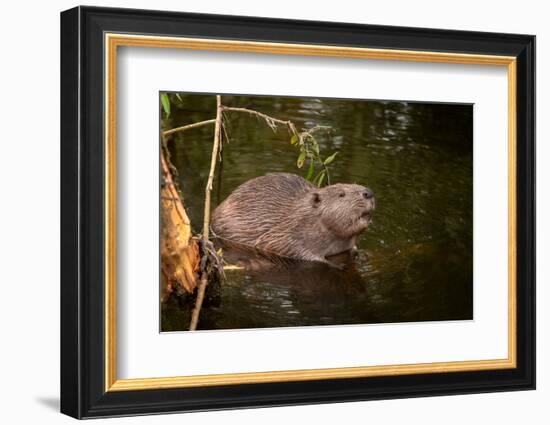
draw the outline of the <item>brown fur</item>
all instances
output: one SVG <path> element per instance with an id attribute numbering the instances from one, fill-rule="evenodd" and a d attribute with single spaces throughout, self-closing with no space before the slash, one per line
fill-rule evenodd
<path id="1" fill-rule="evenodd" d="M 215 236 L 223 240 L 240 244 L 273 254 L 296 259 L 314 261 L 327 262 L 326 257 L 354 249 L 357 236 L 367 228 L 371 221 L 371 214 L 375 207 L 374 195 L 370 189 L 356 184 L 335 184 L 319 189 L 298 175 L 283 173 L 273 173 L 247 181 L 230 194 L 228 198 L 217 207 L 212 216 L 212 229 Z"/>

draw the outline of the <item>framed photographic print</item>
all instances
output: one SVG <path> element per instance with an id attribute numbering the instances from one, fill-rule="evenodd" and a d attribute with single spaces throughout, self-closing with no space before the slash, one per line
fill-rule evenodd
<path id="1" fill-rule="evenodd" d="M 86 7 L 78 7 L 61 13 L 61 189 L 62 193 L 61 366 L 61 412 L 79 418 L 530 389 L 535 388 L 535 327 L 534 36 Z"/>

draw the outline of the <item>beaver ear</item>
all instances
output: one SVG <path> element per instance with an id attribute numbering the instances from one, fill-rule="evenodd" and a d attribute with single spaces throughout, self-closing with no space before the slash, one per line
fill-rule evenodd
<path id="1" fill-rule="evenodd" d="M 318 205 L 321 201 L 321 198 L 318 192 L 313 192 L 312 195 L 312 203 L 314 207 Z"/>

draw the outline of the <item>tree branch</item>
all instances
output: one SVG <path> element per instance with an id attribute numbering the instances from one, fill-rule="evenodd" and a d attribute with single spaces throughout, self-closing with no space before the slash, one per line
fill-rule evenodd
<path id="1" fill-rule="evenodd" d="M 264 119 L 269 126 L 274 130 L 276 129 L 276 125 L 278 124 L 282 125 L 287 126 L 293 135 L 299 135 L 294 125 L 291 121 L 287 121 L 281 120 L 259 112 L 250 109 L 244 108 L 232 107 L 222 106 L 222 111 L 237 112 L 243 112 Z"/>
<path id="2" fill-rule="evenodd" d="M 163 136 L 167 136 L 174 133 L 182 131 L 184 131 L 196 128 L 215 123 L 217 119 L 212 119 L 210 120 L 203 121 L 196 123 L 190 124 L 172 129 L 164 131 L 162 134 Z"/>
<path id="3" fill-rule="evenodd" d="M 217 105 L 216 112 L 215 126 L 213 150 L 212 151 L 210 169 L 207 184 L 205 190 L 204 219 L 203 224 L 203 232 L 202 236 L 203 242 L 203 247 L 206 247 L 209 242 L 210 208 L 211 210 L 211 194 L 218 153 L 221 142 L 222 110 L 221 96 L 217 95 L 216 100 Z M 208 283 L 208 278 L 207 273 L 203 271 L 199 285 L 195 305 L 192 314 L 189 330 L 192 331 L 196 330 L 198 324 L 200 312 L 204 300 L 205 290 Z"/>

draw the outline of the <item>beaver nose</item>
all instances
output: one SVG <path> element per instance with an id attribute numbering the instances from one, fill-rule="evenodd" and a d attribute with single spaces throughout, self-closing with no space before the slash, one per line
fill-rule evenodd
<path id="1" fill-rule="evenodd" d="M 371 189 L 367 188 L 363 191 L 363 197 L 366 199 L 370 199 L 374 197 L 374 193 Z"/>

